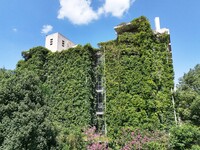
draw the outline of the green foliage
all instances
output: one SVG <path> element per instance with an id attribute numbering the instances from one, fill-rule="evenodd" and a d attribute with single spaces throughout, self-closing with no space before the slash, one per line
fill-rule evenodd
<path id="1" fill-rule="evenodd" d="M 191 150 L 200 150 L 200 145 L 192 145 Z"/>
<path id="2" fill-rule="evenodd" d="M 171 148 L 179 150 L 186 149 L 199 149 L 200 145 L 200 129 L 198 127 L 190 125 L 191 124 L 183 124 L 183 125 L 176 127 L 172 128 L 170 131 L 170 144 Z"/>
<path id="3" fill-rule="evenodd" d="M 126 32 L 133 33 L 142 32 L 140 31 L 146 32 L 150 32 L 148 31 L 152 32 L 150 25 L 146 18 L 147 17 L 142 16 L 133 20 L 129 23 L 122 23 L 118 25 L 115 29 L 116 30 L 118 34 L 124 34 Z"/>
<path id="4" fill-rule="evenodd" d="M 167 150 L 168 149 L 166 145 L 166 143 L 162 143 L 159 141 L 153 141 L 148 143 L 147 143 L 145 147 L 146 147 L 147 150 Z"/>
<path id="5" fill-rule="evenodd" d="M 116 40 L 104 43 L 100 43 L 101 50 L 104 55 L 105 59 L 106 94 L 106 117 L 108 129 L 108 134 L 114 138 L 118 132 L 123 127 L 138 127 L 151 130 L 156 129 L 169 129 L 173 122 L 173 110 L 171 100 L 171 88 L 173 88 L 173 70 L 171 54 L 168 48 L 169 40 L 169 36 L 165 34 L 154 34 L 148 21 L 144 16 L 131 21 L 131 24 L 123 25 L 122 29 Z M 129 30 L 130 25 L 133 29 Z M 126 31 L 126 25 L 128 29 Z"/>
<path id="6" fill-rule="evenodd" d="M 65 134 L 63 134 L 63 137 L 58 137 L 63 139 L 59 139 L 60 144 L 59 149 L 66 150 L 84 150 L 86 146 L 86 143 L 85 142 L 83 133 L 77 128 L 75 129 L 74 129 L 68 133 L 65 132 Z"/>
<path id="7" fill-rule="evenodd" d="M 56 146 L 55 135 L 55 131 L 53 131 L 52 126 L 46 119 L 46 115 L 48 114 L 48 109 L 45 105 L 44 96 L 41 90 L 41 83 L 38 76 L 32 72 L 26 70 L 26 71 L 20 73 L 16 72 L 13 76 L 9 78 L 5 85 L 0 90 L 0 105 L 1 103 L 0 112 L 1 115 L 0 120 L 0 149 L 15 150 L 13 149 L 19 150 L 24 149 L 37 150 L 50 149 Z"/>
<path id="8" fill-rule="evenodd" d="M 181 120 L 184 121 L 189 122 L 196 125 L 200 125 L 200 65 L 196 65 L 194 69 L 192 69 L 181 78 L 178 87 L 177 85 L 176 98 L 176 104 Z"/>
<path id="9" fill-rule="evenodd" d="M 165 132 L 161 131 L 157 131 L 151 132 L 153 131 L 135 129 L 133 130 L 129 128 L 125 129 L 122 129 L 120 132 L 119 136 L 114 140 L 110 142 L 110 147 L 114 149 L 118 149 L 125 150 L 133 149 L 152 150 L 167 150 L 169 141 L 168 140 L 168 136 Z"/>
<path id="10" fill-rule="evenodd" d="M 120 133 L 123 128 L 130 128 L 134 129 L 139 127 L 143 129 L 151 130 L 158 129 L 169 129 L 173 122 L 173 111 L 171 101 L 171 88 L 173 88 L 173 70 L 171 54 L 168 47 L 169 41 L 169 35 L 153 33 L 148 21 L 144 16 L 135 19 L 128 24 L 123 24 L 119 30 L 118 39 L 104 43 L 100 43 L 100 49 L 96 50 L 88 44 L 84 46 L 80 46 L 59 52 L 53 53 L 42 47 L 36 47 L 22 53 L 24 60 L 19 61 L 15 71 L 0 70 L 0 148 L 9 150 L 16 149 L 52 149 L 56 148 L 65 150 L 72 149 L 84 149 L 85 143 L 82 133 L 82 129 L 95 125 L 102 126 L 104 117 L 96 117 L 96 99 L 97 95 L 95 88 L 99 77 L 103 79 L 106 92 L 105 115 L 109 138 L 114 141 Z M 149 144 L 149 149 L 157 148 L 161 148 L 163 145 L 156 142 Z"/>
<path id="11" fill-rule="evenodd" d="M 94 120 L 94 112 L 95 114 L 94 105 L 94 99 L 95 101 L 94 92 L 95 88 L 94 87 L 94 79 L 93 60 L 93 56 L 95 52 L 90 45 L 87 45 L 83 47 L 80 46 L 60 53 L 55 53 L 48 56 L 47 61 L 45 65 L 46 75 L 46 80 L 45 84 L 50 93 L 48 99 L 50 100 L 48 105 L 52 108 L 51 111 L 50 118 L 56 127 L 60 132 L 59 136 L 63 137 L 63 131 L 69 133 L 77 128 L 83 128 L 91 124 L 93 124 Z"/>
<path id="12" fill-rule="evenodd" d="M 65 148 L 63 149 L 72 149 L 76 148 L 72 145 L 78 145 L 77 139 L 81 140 L 80 139 L 81 129 L 89 125 L 93 125 L 95 121 L 95 108 L 94 110 L 95 102 L 95 84 L 94 63 L 96 59 L 95 52 L 97 51 L 88 44 L 83 47 L 79 45 L 75 48 L 68 49 L 67 51 L 52 53 L 46 49 L 42 47 L 37 47 L 30 50 L 22 53 L 25 60 L 18 63 L 17 72 L 21 73 L 26 70 L 28 71 L 33 70 L 37 75 L 42 83 L 41 89 L 45 94 L 45 101 L 47 105 L 50 109 L 47 117 L 53 125 L 57 132 L 58 130 L 57 140 L 60 146 L 60 149 Z"/>

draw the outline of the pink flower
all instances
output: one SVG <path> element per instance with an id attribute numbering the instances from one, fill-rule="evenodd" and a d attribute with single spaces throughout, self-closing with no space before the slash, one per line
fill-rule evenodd
<path id="1" fill-rule="evenodd" d="M 133 145 L 136 143 L 134 140 L 130 143 Z"/>
<path id="2" fill-rule="evenodd" d="M 141 134 L 137 134 L 139 135 L 137 137 L 139 141 L 141 138 Z"/>
<path id="3" fill-rule="evenodd" d="M 135 133 L 133 132 L 131 132 L 131 134 L 133 137 Z"/>

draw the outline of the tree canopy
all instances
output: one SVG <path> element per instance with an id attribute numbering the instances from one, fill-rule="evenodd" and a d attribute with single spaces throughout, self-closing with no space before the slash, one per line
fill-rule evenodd
<path id="1" fill-rule="evenodd" d="M 189 122 L 195 125 L 200 125 L 200 66 L 199 64 L 195 66 L 194 69 L 190 69 L 190 70 L 187 74 L 186 72 L 182 78 L 181 78 L 177 87 L 176 96 L 176 103 L 179 115 L 180 115 L 180 118 L 182 121 Z"/>

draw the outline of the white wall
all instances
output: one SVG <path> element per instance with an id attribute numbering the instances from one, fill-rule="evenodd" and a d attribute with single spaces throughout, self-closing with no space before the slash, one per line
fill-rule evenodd
<path id="1" fill-rule="evenodd" d="M 59 52 L 63 50 L 65 50 L 71 47 L 75 46 L 75 44 L 62 35 L 58 33 L 56 33 L 46 36 L 45 45 L 45 47 L 53 52 L 59 51 L 57 52 Z M 52 40 L 52 44 L 51 42 Z"/>
<path id="2" fill-rule="evenodd" d="M 58 38 L 56 37 L 58 37 L 58 33 L 56 33 L 46 36 L 45 43 L 45 47 L 53 52 L 56 52 L 57 50 L 57 42 Z M 53 39 L 52 41 L 52 45 L 50 44 L 50 40 Z"/>

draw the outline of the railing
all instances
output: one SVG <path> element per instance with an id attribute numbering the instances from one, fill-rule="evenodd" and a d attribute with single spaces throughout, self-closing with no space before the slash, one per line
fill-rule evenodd
<path id="1" fill-rule="evenodd" d="M 104 111 L 104 107 L 103 103 L 97 103 L 96 113 L 99 115 L 102 115 Z"/>
<path id="2" fill-rule="evenodd" d="M 102 84 L 101 83 L 97 83 L 96 88 L 96 90 L 102 90 L 103 88 Z"/>

